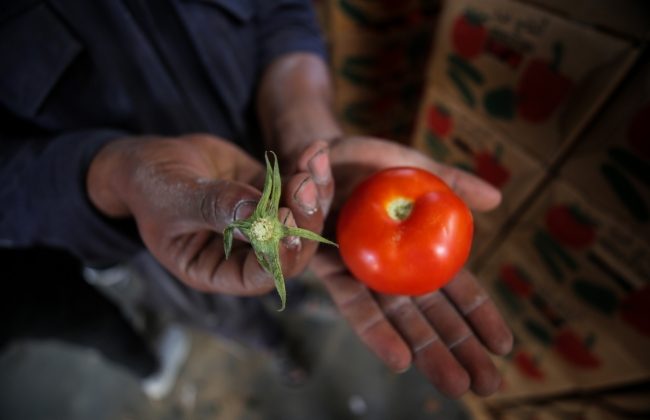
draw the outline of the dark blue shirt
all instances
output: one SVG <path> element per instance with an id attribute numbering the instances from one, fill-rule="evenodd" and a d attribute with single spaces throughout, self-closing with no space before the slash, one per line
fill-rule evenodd
<path id="1" fill-rule="evenodd" d="M 308 0 L 11 0 L 0 6 L 0 246 L 23 246 L 42 245 L 66 248 L 90 264 L 106 264 L 126 259 L 142 245 L 118 224 L 103 217 L 90 204 L 85 192 L 85 175 L 92 156 L 107 142 L 119 137 L 144 134 L 173 135 L 195 132 L 211 133 L 233 141 L 250 151 L 254 148 L 257 135 L 254 98 L 260 76 L 271 61 L 285 53 L 304 51 L 324 55 L 323 43 Z"/>

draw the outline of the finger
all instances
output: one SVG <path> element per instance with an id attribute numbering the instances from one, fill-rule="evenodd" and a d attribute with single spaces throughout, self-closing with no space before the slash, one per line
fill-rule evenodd
<path id="1" fill-rule="evenodd" d="M 471 208 L 478 211 L 488 211 L 497 207 L 501 201 L 501 194 L 499 190 L 485 181 L 471 174 L 460 169 L 437 163 L 434 166 L 434 173 L 441 177 L 454 192 Z"/>
<path id="2" fill-rule="evenodd" d="M 290 212 L 294 225 L 307 230 L 317 233 L 321 233 L 323 228 L 324 218 L 324 214 L 320 209 L 318 193 L 318 187 L 310 175 L 306 173 L 298 173 L 290 178 L 286 183 L 284 200 Z M 300 252 L 295 255 L 296 260 L 292 262 L 293 269 L 289 272 L 294 275 L 307 264 L 309 259 L 314 255 L 319 244 L 317 241 L 300 238 L 301 247 Z"/>
<path id="3" fill-rule="evenodd" d="M 323 213 L 327 214 L 330 208 L 334 194 L 334 181 L 331 168 L 329 153 L 329 149 L 324 141 L 317 141 L 308 147 L 301 156 L 298 163 L 298 170 L 309 173 L 317 188 L 320 208 Z"/>
<path id="4" fill-rule="evenodd" d="M 475 333 L 490 351 L 499 355 L 505 355 L 511 351 L 513 344 L 513 335 L 497 308 L 483 287 L 481 287 L 476 278 L 467 270 L 463 269 L 454 280 L 443 288 L 445 294 L 469 323 Z"/>
<path id="5" fill-rule="evenodd" d="M 442 292 L 436 292 L 415 299 L 419 307 L 431 323 L 448 349 L 467 372 L 471 381 L 471 389 L 479 395 L 490 395 L 496 391 L 500 382 L 500 376 L 485 349 L 474 335 L 471 329 Z"/>
<path id="6" fill-rule="evenodd" d="M 339 166 L 353 165 L 357 167 L 361 164 L 368 167 L 377 169 L 401 165 L 418 167 L 430 171 L 442 178 L 467 204 L 470 208 L 480 211 L 486 211 L 495 208 L 501 202 L 501 193 L 490 184 L 471 174 L 456 168 L 443 164 L 434 161 L 424 154 L 412 148 L 403 146 L 396 143 L 369 137 L 349 137 L 342 141 L 336 142 L 331 146 L 332 160 Z"/>
<path id="7" fill-rule="evenodd" d="M 438 335 L 432 326 L 415 304 L 411 298 L 403 296 L 378 295 L 377 299 L 381 307 L 390 321 L 412 349 L 416 364 L 440 392 L 451 397 L 457 397 L 463 394 L 469 389 L 470 379 L 466 371 L 450 353 L 446 346 L 442 343 Z"/>
<path id="8" fill-rule="evenodd" d="M 409 347 L 386 318 L 369 290 L 355 279 L 346 274 L 339 274 L 323 278 L 324 283 L 337 307 L 356 333 L 368 348 L 394 372 L 403 372 L 410 366 L 412 358 Z"/>
<path id="9" fill-rule="evenodd" d="M 170 204 L 160 203 L 168 207 L 170 211 L 162 212 L 175 220 L 169 225 L 179 232 L 165 232 L 174 236 L 190 231 L 205 229 L 220 233 L 233 221 L 247 218 L 252 214 L 258 201 L 261 196 L 261 192 L 248 184 L 224 179 L 204 180 L 190 181 L 183 183 L 179 182 L 173 186 L 169 186 L 166 196 L 160 199 Z M 177 223 L 180 219 L 184 223 Z"/>
<path id="10" fill-rule="evenodd" d="M 205 232 L 201 232 L 192 239 L 185 242 L 185 252 L 179 259 L 180 269 L 188 283 L 194 287 L 204 291 L 241 295 L 258 295 L 272 290 L 275 284 L 273 276 L 260 265 L 254 252 L 249 245 L 241 243 L 234 244 L 231 256 L 226 260 L 221 236 L 212 234 L 209 238 L 205 236 Z M 292 273 L 305 267 L 296 267 L 297 255 L 300 251 L 300 242 L 297 238 L 287 237 L 282 240 L 279 246 L 279 259 L 285 278 L 289 277 Z M 282 207 L 279 212 L 280 220 L 288 226 L 295 226 L 290 210 Z"/>
<path id="11" fill-rule="evenodd" d="M 172 243 L 168 253 L 164 253 L 162 257 L 167 260 L 169 266 L 177 277 L 193 288 L 206 292 L 231 294 L 236 295 L 258 295 L 272 290 L 274 283 L 272 277 L 266 273 L 258 263 L 249 245 L 242 242 L 235 242 L 229 258 L 225 259 L 222 236 L 206 230 L 184 235 L 175 239 Z"/>

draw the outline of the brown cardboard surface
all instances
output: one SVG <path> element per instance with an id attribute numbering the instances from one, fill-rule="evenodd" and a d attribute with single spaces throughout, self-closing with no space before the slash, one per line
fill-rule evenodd
<path id="1" fill-rule="evenodd" d="M 630 228 L 650 243 L 650 57 L 647 53 L 645 59 L 637 65 L 631 76 L 623 85 L 620 90 L 587 131 L 580 137 L 576 148 L 569 156 L 561 171 L 561 176 L 584 195 L 589 197 L 592 205 L 600 209 Z"/>
<path id="2" fill-rule="evenodd" d="M 446 2 L 439 20 L 431 65 L 428 73 L 429 83 L 452 96 L 465 105 L 468 111 L 482 117 L 492 128 L 504 133 L 514 142 L 543 162 L 550 162 L 563 153 L 565 147 L 572 142 L 619 83 L 639 54 L 632 44 L 609 35 L 524 4 L 505 0 L 458 0 Z"/>
<path id="3" fill-rule="evenodd" d="M 495 397 L 495 401 L 598 389 L 650 379 L 650 327 L 650 246 L 606 214 L 591 206 L 589 201 L 563 182 L 556 181 L 545 190 L 510 233 L 508 237 L 479 273 L 518 337 L 518 346 L 524 346 L 540 371 L 541 378 L 531 379 L 515 372 L 522 371 L 514 358 L 502 366 L 507 381 L 503 391 Z"/>

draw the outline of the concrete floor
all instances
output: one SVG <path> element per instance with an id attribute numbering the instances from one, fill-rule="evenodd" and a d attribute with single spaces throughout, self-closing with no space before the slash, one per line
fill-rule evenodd
<path id="1" fill-rule="evenodd" d="M 12 344 L 0 356 L 0 419 L 42 420 L 112 420 L 116 419 L 269 420 L 326 420 L 369 419 L 373 420 L 468 419 L 470 415 L 462 404 L 442 397 L 414 369 L 402 375 L 392 374 L 362 345 L 346 324 L 324 300 L 297 314 L 291 315 L 290 326 L 305 335 L 309 344 L 308 352 L 315 362 L 315 370 L 310 380 L 300 388 L 286 387 L 274 371 L 268 358 L 259 353 L 236 344 L 191 331 L 192 349 L 170 396 L 160 401 L 150 401 L 142 392 L 137 381 L 129 372 L 107 361 L 94 351 L 53 341 L 24 341 Z"/>

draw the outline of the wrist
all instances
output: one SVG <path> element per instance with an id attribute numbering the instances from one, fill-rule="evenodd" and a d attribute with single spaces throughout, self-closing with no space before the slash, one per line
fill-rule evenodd
<path id="1" fill-rule="evenodd" d="M 316 141 L 320 141 L 329 145 L 336 139 L 341 137 L 343 132 L 327 102 L 314 98 L 295 102 L 291 109 L 288 109 L 274 121 L 274 127 L 271 135 L 272 143 L 282 161 L 290 162 L 295 160 L 307 147 Z"/>
<path id="2" fill-rule="evenodd" d="M 267 146 L 277 153 L 283 167 L 286 167 L 312 143 L 319 140 L 327 142 L 341 135 L 342 130 L 336 119 L 332 106 L 332 98 L 333 94 L 327 66 L 320 57 L 304 53 L 295 53 L 278 58 L 265 72 L 258 95 L 258 108 Z"/>
<path id="3" fill-rule="evenodd" d="M 126 184 L 124 181 L 126 170 L 127 161 L 124 157 L 124 153 L 125 145 L 131 141 L 127 139 L 117 139 L 108 143 L 101 148 L 92 160 L 88 168 L 86 176 L 86 190 L 88 198 L 95 208 L 105 215 L 114 218 L 126 217 L 130 215 L 130 211 L 123 198 L 124 187 Z"/>

